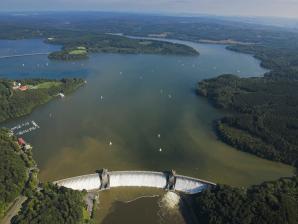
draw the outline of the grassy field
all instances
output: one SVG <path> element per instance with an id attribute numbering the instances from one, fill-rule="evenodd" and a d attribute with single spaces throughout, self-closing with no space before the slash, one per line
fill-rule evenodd
<path id="1" fill-rule="evenodd" d="M 68 53 L 71 55 L 78 55 L 87 54 L 87 51 L 85 50 L 73 50 Z"/>
<path id="2" fill-rule="evenodd" d="M 85 47 L 81 46 L 77 47 L 76 49 L 72 50 L 69 51 L 69 54 L 72 55 L 82 55 L 87 54 L 87 51 Z"/>
<path id="3" fill-rule="evenodd" d="M 47 82 L 44 82 L 35 86 L 36 89 L 45 89 L 53 87 L 57 86 L 56 87 L 61 85 L 61 82 L 57 81 L 51 81 Z"/>
<path id="4" fill-rule="evenodd" d="M 87 221 L 90 220 L 91 217 L 90 216 L 86 208 L 83 208 L 83 219 Z"/>
<path id="5" fill-rule="evenodd" d="M 86 47 L 82 46 L 77 47 L 78 50 L 86 50 Z"/>

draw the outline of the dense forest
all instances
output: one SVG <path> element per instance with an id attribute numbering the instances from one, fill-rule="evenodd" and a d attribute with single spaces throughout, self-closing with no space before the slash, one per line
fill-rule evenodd
<path id="1" fill-rule="evenodd" d="M 28 90 L 22 91 L 17 89 L 13 89 L 13 81 L 4 79 L 0 80 L 0 122 L 18 117 L 29 114 L 34 108 L 38 106 L 47 102 L 57 96 L 57 94 L 61 92 L 67 94 L 73 91 L 82 85 L 83 85 L 84 81 L 82 79 L 78 79 L 63 79 L 59 81 L 51 80 L 40 79 L 28 80 L 16 80 L 16 83 L 20 83 L 24 86 L 28 86 Z"/>
<path id="2" fill-rule="evenodd" d="M 298 166 L 298 82 L 294 81 L 275 79 L 270 77 L 260 78 L 242 78 L 232 75 L 223 75 L 213 79 L 203 81 L 198 84 L 198 92 L 202 95 L 207 96 L 213 104 L 221 108 L 230 108 L 238 113 L 234 115 L 226 117 L 217 122 L 216 128 L 221 139 L 239 149 L 252 153 L 261 157 Z"/>
<path id="3" fill-rule="evenodd" d="M 27 185 L 29 180 L 29 168 L 33 166 L 34 164 L 30 150 L 23 151 L 16 142 L 16 139 L 12 136 L 10 136 L 9 131 L 4 129 L 0 129 L 0 218 L 2 217 L 10 204 L 22 193 L 24 193 L 24 189 Z"/>
<path id="4" fill-rule="evenodd" d="M 35 191 L 33 195 L 24 203 L 19 214 L 12 219 L 12 224 L 38 224 L 42 223 L 51 224 L 79 224 L 88 223 L 90 220 L 84 218 L 83 210 L 85 206 L 84 204 L 83 197 L 84 193 L 76 191 L 62 187 L 58 187 L 52 184 L 43 184 L 40 191 Z"/>
<path id="5" fill-rule="evenodd" d="M 283 178 L 277 181 L 265 182 L 260 185 L 252 186 L 247 189 L 241 188 L 242 189 L 223 185 L 218 185 L 199 194 L 195 199 L 195 207 L 194 209 L 200 224 L 264 224 L 294 224 L 298 223 L 298 177 L 293 177 L 291 178 Z"/>
<path id="6" fill-rule="evenodd" d="M 61 188 L 51 184 L 46 184 L 38 185 L 36 164 L 32 157 L 32 153 L 30 149 L 23 150 L 17 143 L 17 139 L 6 129 L 0 129 L 0 221 L 15 200 L 21 196 L 26 196 L 27 200 L 23 204 L 20 213 L 14 217 L 12 223 L 22 223 L 26 224 L 30 223 L 44 223 L 63 224 L 67 223 L 72 224 L 76 224 L 91 223 L 92 221 L 85 208 L 85 204 L 83 200 L 84 192 L 75 191 L 61 187 Z"/>
<path id="7" fill-rule="evenodd" d="M 23 204 L 20 212 L 13 219 L 10 223 L 22 224 L 34 223 L 61 224 L 81 224 L 86 223 L 90 224 L 94 222 L 90 217 L 86 209 L 85 203 L 83 199 L 85 192 L 75 191 L 51 184 L 38 184 L 36 164 L 32 157 L 32 153 L 30 149 L 22 149 L 17 143 L 16 137 L 11 134 L 9 130 L 4 129 L 0 129 L 0 222 L 7 211 L 16 199 L 21 196 L 26 196 L 27 200 Z"/>

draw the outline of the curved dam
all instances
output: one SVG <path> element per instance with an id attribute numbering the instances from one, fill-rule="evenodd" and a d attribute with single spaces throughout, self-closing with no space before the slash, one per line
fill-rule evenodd
<path id="1" fill-rule="evenodd" d="M 150 187 L 176 191 L 191 194 L 199 193 L 203 190 L 215 185 L 214 183 L 190 177 L 179 175 L 172 171 L 166 172 L 140 171 L 115 171 L 109 172 L 106 170 L 97 173 L 86 175 L 69 178 L 53 182 L 58 185 L 76 190 L 87 190 L 85 191 L 103 190 L 111 188 L 122 187 Z"/>

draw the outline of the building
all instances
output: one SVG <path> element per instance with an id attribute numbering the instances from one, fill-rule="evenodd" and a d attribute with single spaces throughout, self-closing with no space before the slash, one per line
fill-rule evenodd
<path id="1" fill-rule="evenodd" d="M 32 148 L 30 144 L 27 144 L 23 138 L 18 138 L 18 143 L 20 147 L 24 150 L 28 150 Z"/>
<path id="2" fill-rule="evenodd" d="M 24 139 L 22 138 L 18 138 L 18 144 L 23 147 L 24 145 L 25 147 L 26 143 Z"/>
<path id="3" fill-rule="evenodd" d="M 21 85 L 21 83 L 16 83 L 14 80 L 13 84 L 13 88 L 12 86 L 13 90 L 15 90 L 19 89 L 19 88 Z"/>
<path id="4" fill-rule="evenodd" d="M 21 91 L 25 91 L 28 90 L 28 86 L 20 86 L 18 89 Z"/>

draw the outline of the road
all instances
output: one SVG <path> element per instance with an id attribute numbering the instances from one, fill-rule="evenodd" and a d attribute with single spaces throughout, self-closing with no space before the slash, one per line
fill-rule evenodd
<path id="1" fill-rule="evenodd" d="M 25 196 L 20 196 L 16 198 L 16 199 L 9 209 L 4 217 L 0 222 L 2 224 L 10 224 L 10 220 L 20 211 L 22 203 L 27 199 Z"/>

